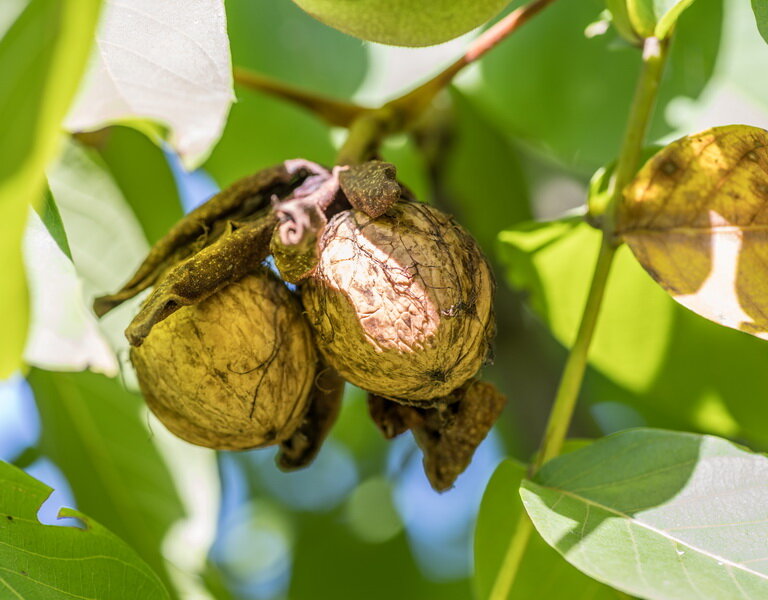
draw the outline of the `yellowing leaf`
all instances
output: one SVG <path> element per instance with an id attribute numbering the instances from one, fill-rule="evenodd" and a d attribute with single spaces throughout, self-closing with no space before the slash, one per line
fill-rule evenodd
<path id="1" fill-rule="evenodd" d="M 768 339 L 768 131 L 748 126 L 734 125 L 715 128 L 683 138 L 669 145 L 648 161 L 625 192 L 617 220 L 618 230 L 644 268 L 680 303 L 712 321 Z"/>

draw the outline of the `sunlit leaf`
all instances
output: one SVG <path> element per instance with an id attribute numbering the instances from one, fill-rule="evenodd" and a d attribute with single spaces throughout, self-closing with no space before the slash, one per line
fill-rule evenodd
<path id="1" fill-rule="evenodd" d="M 142 414 L 142 402 L 139 396 L 125 391 L 117 380 L 90 373 L 67 374 L 33 371 L 30 380 L 43 423 L 40 447 L 61 469 L 72 487 L 78 506 L 124 539 L 166 580 L 166 566 L 161 551 L 161 545 L 171 525 L 183 517 L 183 510 L 167 468 L 151 439 Z"/>
<path id="2" fill-rule="evenodd" d="M 107 0 L 97 36 L 97 45 L 91 58 L 91 65 L 75 105 L 65 121 L 71 131 L 93 130 L 110 123 L 152 121 L 170 129 L 169 142 L 179 153 L 188 167 L 194 167 L 204 160 L 220 136 L 233 98 L 231 64 L 223 0 L 177 0 L 158 2 L 151 0 L 133 0 L 129 2 Z"/>
<path id="3" fill-rule="evenodd" d="M 51 488 L 27 475 L 15 467 L 0 461 L 0 597 L 11 599 L 100 598 L 115 600 L 159 600 L 170 598 L 159 578 L 131 548 L 107 529 L 81 512 L 67 508 L 60 509 L 60 517 L 75 517 L 85 525 L 84 530 L 73 527 L 42 525 L 37 518 L 38 510 L 52 492 Z"/>
<path id="4" fill-rule="evenodd" d="M 539 533 L 573 565 L 593 577 L 636 596 L 657 600 L 684 600 L 702 598 L 717 600 L 760 598 L 768 595 L 768 522 L 765 517 L 768 506 L 768 487 L 760 484 L 768 475 L 768 459 L 719 438 L 659 430 L 640 429 L 619 433 L 547 463 L 532 480 L 526 480 L 521 487 L 522 500 Z"/>
<path id="5" fill-rule="evenodd" d="M 14 316 L 4 319 L 0 345 L 0 380 L 19 368 L 27 331 L 28 319 L 27 295 L 23 267 L 21 244 L 29 203 L 38 201 L 43 188 L 45 166 L 56 153 L 60 124 L 68 108 L 86 61 L 100 6 L 100 0 L 31 0 L 0 40 L 0 103 L 4 117 L 0 122 L 0 216 L 0 254 L 3 264 L 0 274 L 0 314 Z"/>
<path id="6" fill-rule="evenodd" d="M 118 364 L 113 352 L 99 330 L 95 317 L 86 302 L 81 281 L 70 258 L 65 255 L 35 211 L 31 211 L 24 238 L 24 253 L 31 300 L 31 324 L 24 355 L 25 361 L 31 365 L 52 370 L 82 370 L 88 368 L 113 376 L 117 374 Z"/>
<path id="7" fill-rule="evenodd" d="M 639 261 L 659 284 L 680 303 L 710 320 L 768 339 L 768 284 L 766 264 L 768 257 L 768 219 L 765 208 L 768 203 L 768 131 L 748 126 L 729 126 L 713 129 L 678 140 L 660 152 L 644 166 L 626 192 L 619 211 L 618 228 Z"/>
<path id="8" fill-rule="evenodd" d="M 500 258 L 507 266 L 508 280 L 513 288 L 527 291 L 533 309 L 543 318 L 557 338 L 567 347 L 574 342 L 599 245 L 600 233 L 576 219 L 545 223 L 529 223 L 500 233 Z M 673 305 L 636 264 L 628 251 L 620 250 L 614 265 L 590 354 L 592 364 L 621 385 L 638 392 L 649 389 L 664 362 L 670 334 Z"/>
<path id="9" fill-rule="evenodd" d="M 474 542 L 475 565 L 474 585 L 476 599 L 486 600 L 489 596 L 523 508 L 519 493 L 520 485 L 526 474 L 525 466 L 513 460 L 506 460 L 498 466 L 485 491 L 478 516 Z M 584 575 L 566 561 L 540 537 L 534 534 L 530 540 L 513 585 L 506 600 L 524 600 L 530 598 L 557 598 L 567 590 L 569 600 L 617 600 L 621 597 L 618 592 Z"/>

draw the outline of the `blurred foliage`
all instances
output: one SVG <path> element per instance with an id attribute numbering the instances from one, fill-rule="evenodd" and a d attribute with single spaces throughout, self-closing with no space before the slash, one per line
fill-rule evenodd
<path id="1" fill-rule="evenodd" d="M 554 11 L 547 11 L 484 59 L 480 68 L 481 77 L 475 85 L 466 85 L 466 92 L 487 112 L 494 124 L 509 135 L 519 137 L 581 172 L 589 172 L 615 158 L 626 120 L 639 68 L 636 49 L 617 39 L 612 31 L 590 39 L 583 32 L 603 8 L 604 0 L 584 0 L 577 2 L 562 2 Z M 722 0 L 698 0 L 680 19 L 663 85 L 651 137 L 657 137 L 671 130 L 664 117 L 665 106 L 671 99 L 681 96 L 696 98 L 702 91 L 713 71 L 718 50 L 722 17 Z"/>

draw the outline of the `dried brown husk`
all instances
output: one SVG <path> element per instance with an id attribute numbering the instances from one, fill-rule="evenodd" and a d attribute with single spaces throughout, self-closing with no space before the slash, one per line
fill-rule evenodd
<path id="1" fill-rule="evenodd" d="M 276 444 L 288 438 L 300 425 L 307 409 L 315 373 L 316 357 L 310 330 L 302 315 L 299 303 L 281 281 L 264 268 L 219 291 L 199 304 L 183 307 L 155 326 L 142 345 L 131 350 L 131 359 L 136 369 L 141 389 L 150 408 L 174 434 L 194 444 L 219 449 L 238 450 Z"/>
<path id="2" fill-rule="evenodd" d="M 489 265 L 473 238 L 449 216 L 430 206 L 411 201 L 400 201 L 376 220 L 358 210 L 342 211 L 330 220 L 321 237 L 319 262 L 312 278 L 304 286 L 301 296 L 319 348 L 326 361 L 350 382 L 378 395 L 418 403 L 445 396 L 475 375 L 488 356 L 494 329 L 492 302 L 494 283 Z"/>

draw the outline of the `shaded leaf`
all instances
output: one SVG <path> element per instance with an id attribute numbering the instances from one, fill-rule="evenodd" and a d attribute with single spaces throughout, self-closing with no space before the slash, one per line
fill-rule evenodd
<path id="1" fill-rule="evenodd" d="M 592 577 L 639 597 L 660 600 L 761 598 L 768 594 L 768 521 L 764 518 L 768 507 L 768 487 L 760 484 L 768 475 L 768 460 L 720 438 L 660 430 L 640 429 L 615 434 L 577 451 L 548 462 L 532 480 L 526 480 L 520 489 L 524 504 L 539 533 L 572 564 Z"/>
<path id="2" fill-rule="evenodd" d="M 72 487 L 78 506 L 98 519 L 127 542 L 165 579 L 165 562 L 161 553 L 161 545 L 171 525 L 183 516 L 183 510 L 167 468 L 151 439 L 143 418 L 141 397 L 124 390 L 118 381 L 90 373 L 69 374 L 34 371 L 29 379 L 34 391 L 43 426 L 40 447 L 61 469 Z"/>
<path id="3" fill-rule="evenodd" d="M 134 0 L 129 3 L 107 0 L 89 70 L 75 105 L 65 121 L 70 131 L 90 131 L 114 123 L 133 123 L 145 128 L 141 120 L 151 120 L 170 129 L 169 142 L 178 151 L 187 167 L 192 168 L 204 160 L 220 136 L 233 99 L 231 65 L 223 0 L 172 1 Z"/>
<path id="4" fill-rule="evenodd" d="M 28 318 L 27 295 L 22 258 L 22 239 L 29 203 L 38 201 L 43 188 L 45 165 L 55 155 L 59 128 L 85 64 L 101 1 L 30 0 L 0 41 L 0 103 L 4 115 L 13 115 L 0 121 L 0 220 L 0 255 L 4 266 L 0 273 L 0 314 L 14 316 L 4 321 L 0 345 L 0 380 L 19 368 L 27 331 Z"/>
<path id="5" fill-rule="evenodd" d="M 72 527 L 42 525 L 37 518 L 37 511 L 53 490 L 7 463 L 0 462 L 0 595 L 4 598 L 101 598 L 115 600 L 140 598 L 150 600 L 170 598 L 159 578 L 139 556 L 114 534 L 81 512 L 66 508 L 61 509 L 59 516 L 78 518 L 85 526 L 84 530 Z"/>
<path id="6" fill-rule="evenodd" d="M 475 566 L 474 583 L 475 595 L 478 600 L 488 599 L 511 538 L 514 534 L 522 508 L 519 493 L 520 485 L 526 474 L 525 466 L 513 460 L 506 460 L 498 466 L 486 488 L 478 515 L 474 546 Z M 531 538 L 507 600 L 522 600 L 530 598 L 556 598 L 561 596 L 564 590 L 568 590 L 568 600 L 617 600 L 623 596 L 616 591 L 584 575 L 566 561 L 540 537 L 534 534 Z"/>
<path id="7" fill-rule="evenodd" d="M 445 190 L 448 195 L 448 210 L 455 211 L 460 221 L 489 253 L 495 248 L 498 232 L 502 229 L 531 218 L 527 184 L 520 153 L 475 106 L 473 102 L 458 90 L 452 89 L 452 96 L 455 113 L 454 137 L 449 145 L 442 163 Z"/>
<path id="8" fill-rule="evenodd" d="M 768 131 L 748 126 L 727 126 L 712 129 L 674 142 L 661 151 L 643 167 L 627 190 L 619 209 L 617 227 L 638 260 L 657 282 L 680 303 L 712 321 L 768 339 L 768 286 L 765 275 L 768 255 Z"/>
<path id="9" fill-rule="evenodd" d="M 759 30 L 764 39 L 768 42 L 768 4 L 763 0 L 752 0 L 751 4 L 753 9 Z"/>
<path id="10" fill-rule="evenodd" d="M 168 163 L 161 149 L 139 132 L 130 127 L 110 127 L 108 135 L 98 151 L 114 181 L 138 220 L 148 241 L 152 244 L 162 237 L 183 215 L 176 186 Z"/>

